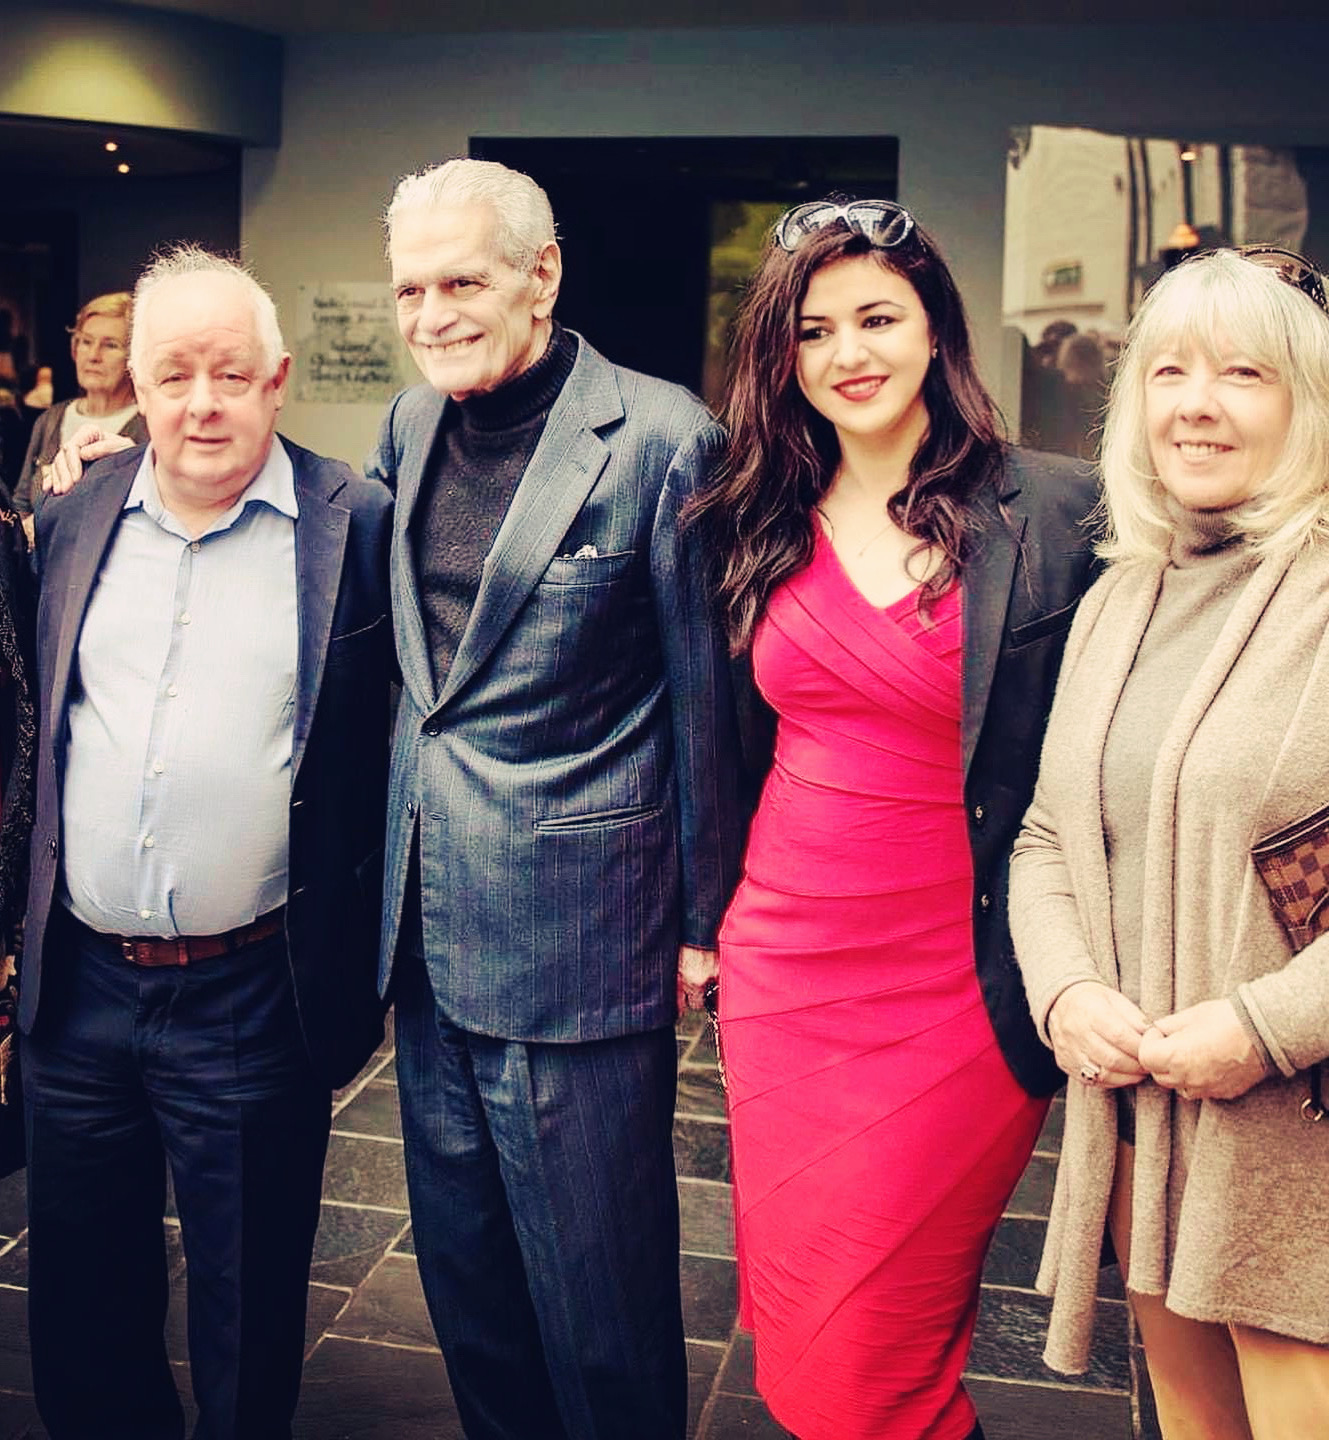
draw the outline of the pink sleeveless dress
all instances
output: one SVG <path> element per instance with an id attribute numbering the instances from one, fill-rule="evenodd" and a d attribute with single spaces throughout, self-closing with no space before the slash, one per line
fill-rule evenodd
<path id="1" fill-rule="evenodd" d="M 1008 1071 L 978 990 L 971 940 L 972 873 L 961 777 L 961 606 L 956 586 L 924 618 L 915 592 L 883 610 L 872 606 L 850 581 L 827 539 L 819 535 L 813 563 L 774 594 L 754 640 L 757 684 L 778 714 L 776 756 L 753 826 L 741 884 L 721 930 L 722 1034 L 729 1087 L 741 1320 L 754 1330 L 758 1387 L 775 1417 L 804 1440 L 964 1440 L 976 1418 L 961 1381 L 976 1315 L 981 1267 L 991 1234 L 1033 1148 L 1048 1102 L 1030 1098 Z"/>

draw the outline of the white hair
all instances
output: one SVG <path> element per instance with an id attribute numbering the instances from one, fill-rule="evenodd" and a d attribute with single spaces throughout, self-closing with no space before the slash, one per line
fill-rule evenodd
<path id="1" fill-rule="evenodd" d="M 557 237 L 551 205 L 543 189 L 532 178 L 499 163 L 462 157 L 401 178 L 383 218 L 388 247 L 391 243 L 393 227 L 400 214 L 471 204 L 488 204 L 495 216 L 494 244 L 499 257 L 524 275 L 533 273 L 543 248 Z"/>
<path id="2" fill-rule="evenodd" d="M 1166 495 L 1151 459 L 1146 423 L 1145 382 L 1152 361 L 1163 352 L 1197 350 L 1216 364 L 1235 347 L 1246 359 L 1275 373 L 1291 392 L 1291 416 L 1282 452 L 1258 493 L 1230 511 L 1239 532 L 1261 555 L 1296 548 L 1315 535 L 1329 538 L 1329 316 L 1311 299 L 1269 269 L 1226 249 L 1185 261 L 1158 281 L 1132 320 L 1112 384 L 1104 430 L 1102 460 L 1107 537 L 1099 549 L 1108 560 L 1159 558 L 1168 554 L 1173 528 L 1166 510 Z"/>
<path id="3" fill-rule="evenodd" d="M 251 302 L 256 330 L 268 376 L 274 375 L 286 350 L 274 302 L 266 290 L 242 264 L 191 243 L 182 243 L 155 255 L 141 274 L 135 287 L 130 343 L 130 371 L 141 378 L 146 374 L 144 323 L 147 305 L 162 284 L 183 276 L 203 274 L 228 275 L 242 286 Z"/>

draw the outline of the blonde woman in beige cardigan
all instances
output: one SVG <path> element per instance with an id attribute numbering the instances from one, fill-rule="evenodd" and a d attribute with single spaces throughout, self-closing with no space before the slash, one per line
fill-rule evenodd
<path id="1" fill-rule="evenodd" d="M 1036 1025 L 1069 1077 L 1064 1145 L 1038 1287 L 1055 1297 L 1045 1358 L 1055 1369 L 1085 1369 L 1103 1230 L 1111 1232 L 1146 1352 L 1165 1440 L 1325 1440 L 1329 1435 L 1329 1121 L 1314 1123 L 1309 1072 L 1329 1055 L 1329 936 L 1295 952 L 1251 860 L 1252 844 L 1329 803 L 1329 321 L 1318 276 L 1295 257 L 1226 251 L 1188 261 L 1162 279 L 1139 310 L 1112 388 L 1103 455 L 1110 568 L 1083 601 L 1072 630 L 1045 741 L 1040 778 L 1012 863 L 1011 926 Z"/>

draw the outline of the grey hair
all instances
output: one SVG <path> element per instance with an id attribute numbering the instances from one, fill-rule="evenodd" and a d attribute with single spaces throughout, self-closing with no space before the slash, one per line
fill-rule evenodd
<path id="1" fill-rule="evenodd" d="M 193 243 L 182 243 L 155 255 L 141 274 L 135 287 L 130 344 L 130 371 L 140 376 L 146 373 L 144 327 L 145 307 L 161 284 L 183 276 L 203 274 L 219 274 L 228 276 L 240 283 L 251 300 L 256 330 L 268 376 L 274 375 L 286 350 L 273 300 L 256 278 L 239 262 L 209 251 Z"/>
<path id="2" fill-rule="evenodd" d="M 1098 549 L 1107 560 L 1156 559 L 1167 555 L 1173 529 L 1166 510 L 1166 495 L 1151 459 L 1146 423 L 1145 386 L 1149 367 L 1160 353 L 1195 349 L 1216 363 L 1235 349 L 1255 364 L 1275 372 L 1291 394 L 1291 418 L 1280 457 L 1258 494 L 1232 509 L 1231 518 L 1248 543 L 1261 555 L 1293 550 L 1313 537 L 1329 538 L 1329 315 L 1270 269 L 1244 259 L 1234 251 L 1222 250 L 1183 262 L 1157 282 L 1131 322 L 1111 388 L 1101 451 L 1107 536 Z"/>
<path id="3" fill-rule="evenodd" d="M 384 216 L 386 243 L 390 251 L 393 226 L 401 214 L 469 204 L 488 204 L 496 216 L 494 242 L 499 257 L 522 274 L 533 274 L 542 249 L 557 238 L 553 214 L 546 192 L 529 176 L 496 162 L 461 157 L 407 176 L 399 181 Z"/>

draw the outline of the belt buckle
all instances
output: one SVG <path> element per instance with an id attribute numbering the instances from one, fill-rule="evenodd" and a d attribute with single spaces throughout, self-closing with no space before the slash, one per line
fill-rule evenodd
<path id="1" fill-rule="evenodd" d="M 132 964 L 138 964 L 135 949 L 135 941 L 131 938 L 126 937 L 121 939 L 120 946 L 125 959 Z"/>

